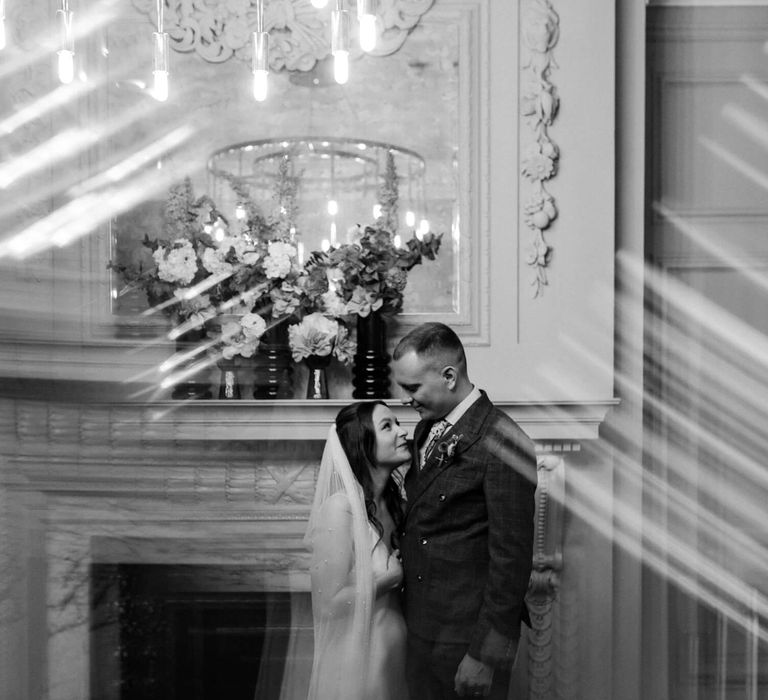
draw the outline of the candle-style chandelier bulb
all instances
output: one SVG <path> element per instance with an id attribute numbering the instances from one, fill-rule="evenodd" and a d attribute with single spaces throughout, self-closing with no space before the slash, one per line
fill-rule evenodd
<path id="1" fill-rule="evenodd" d="M 154 80 L 153 95 L 158 101 L 163 102 L 167 100 L 169 92 L 168 71 L 169 35 L 164 32 L 159 31 L 153 33 L 154 46 L 153 59 L 153 76 Z"/>
<path id="2" fill-rule="evenodd" d="M 61 83 L 66 84 L 71 83 L 74 77 L 74 43 L 73 20 L 73 13 L 69 8 L 68 0 L 61 0 L 60 8 L 56 11 L 59 25 L 60 39 L 58 54 L 58 76 Z"/>
<path id="3" fill-rule="evenodd" d="M 253 95 L 255 100 L 261 102 L 266 99 L 268 90 L 268 53 L 269 37 L 268 33 L 261 31 L 253 32 L 253 52 L 252 63 L 253 85 Z"/>
<path id="4" fill-rule="evenodd" d="M 361 49 L 366 52 L 374 51 L 376 44 L 376 0 L 358 0 L 359 41 Z"/>
<path id="5" fill-rule="evenodd" d="M 349 51 L 339 51 L 334 54 L 334 79 L 337 84 L 343 85 L 347 83 L 349 78 Z"/>
<path id="6" fill-rule="evenodd" d="M 163 102 L 167 100 L 169 92 L 168 78 L 169 36 L 163 29 L 164 0 L 157 0 L 157 31 L 153 33 L 153 76 L 154 80 L 153 95 L 158 101 Z"/>
<path id="7" fill-rule="evenodd" d="M 349 14 L 347 10 L 343 9 L 341 0 L 337 0 L 336 9 L 332 11 L 331 24 L 331 51 L 334 58 L 334 79 L 339 84 L 346 84 L 349 77 Z"/>
<path id="8" fill-rule="evenodd" d="M 5 0 L 0 0 L 0 51 L 6 47 L 6 38 L 5 15 Z"/>
<path id="9" fill-rule="evenodd" d="M 257 0 L 256 30 L 252 36 L 253 49 L 252 56 L 253 94 L 255 101 L 262 102 L 267 98 L 268 85 L 269 57 L 268 58 L 269 46 L 269 38 L 268 33 L 264 31 L 264 0 Z"/>

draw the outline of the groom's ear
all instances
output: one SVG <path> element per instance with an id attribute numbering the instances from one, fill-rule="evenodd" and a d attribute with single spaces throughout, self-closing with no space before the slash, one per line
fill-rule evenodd
<path id="1" fill-rule="evenodd" d="M 458 374 L 455 367 L 449 365 L 443 368 L 441 375 L 449 389 L 453 389 L 456 384 Z"/>

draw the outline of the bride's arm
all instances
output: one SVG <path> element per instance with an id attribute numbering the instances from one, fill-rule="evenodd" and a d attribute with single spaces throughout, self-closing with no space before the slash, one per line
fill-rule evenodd
<path id="1" fill-rule="evenodd" d="M 402 570 L 399 566 L 395 566 L 392 560 L 399 556 L 399 552 L 394 552 L 390 555 L 387 570 L 381 573 L 376 573 L 374 577 L 374 597 L 378 598 L 398 588 L 402 582 Z"/>
<path id="2" fill-rule="evenodd" d="M 349 502 L 343 494 L 339 493 L 331 497 L 323 504 L 318 524 L 314 534 L 311 565 L 312 595 L 317 609 L 323 617 L 337 617 L 348 614 L 354 608 L 355 590 L 349 579 L 354 560 L 353 551 L 352 516 Z"/>

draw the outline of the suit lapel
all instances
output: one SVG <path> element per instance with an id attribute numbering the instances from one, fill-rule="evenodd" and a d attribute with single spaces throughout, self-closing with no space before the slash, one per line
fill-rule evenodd
<path id="1" fill-rule="evenodd" d="M 419 455 L 420 449 L 434 421 L 420 421 L 416 426 L 414 431 L 413 448 L 411 458 L 411 465 L 405 477 L 405 481 L 406 493 L 408 497 L 408 503 L 411 499 L 411 493 L 420 474 L 420 459 Z"/>
<path id="2" fill-rule="evenodd" d="M 419 448 L 434 421 L 423 421 L 418 424 L 414 434 L 414 454 L 411 471 L 412 475 L 410 483 L 406 482 L 408 499 L 407 508 L 407 513 L 424 493 L 430 484 L 464 452 L 468 450 L 481 436 L 483 426 L 492 408 L 492 404 L 485 393 L 481 392 L 481 396 L 465 413 L 461 418 L 444 433 L 438 441 L 438 445 L 450 440 L 451 436 L 461 436 L 456 446 L 456 452 L 452 459 L 441 459 L 440 449 L 435 448 L 421 470 L 419 468 Z"/>

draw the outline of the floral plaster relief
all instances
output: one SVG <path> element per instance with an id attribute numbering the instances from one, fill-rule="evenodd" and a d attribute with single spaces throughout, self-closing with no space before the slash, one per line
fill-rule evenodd
<path id="1" fill-rule="evenodd" d="M 550 227 L 558 212 L 553 196 L 547 191 L 545 183 L 556 175 L 559 161 L 559 149 L 547 131 L 558 113 L 559 99 L 556 87 L 550 80 L 550 72 L 556 65 L 552 54 L 559 37 L 559 17 L 548 0 L 531 0 L 526 4 L 523 14 L 521 35 L 524 55 L 522 64 L 525 72 L 523 79 L 521 102 L 521 112 L 533 132 L 534 140 L 524 149 L 520 172 L 532 184 L 532 189 L 524 204 L 524 221 L 534 234 L 532 249 L 525 260 L 532 270 L 531 284 L 534 298 L 540 296 L 548 283 L 547 270 L 553 250 L 544 237 L 544 231 Z"/>

